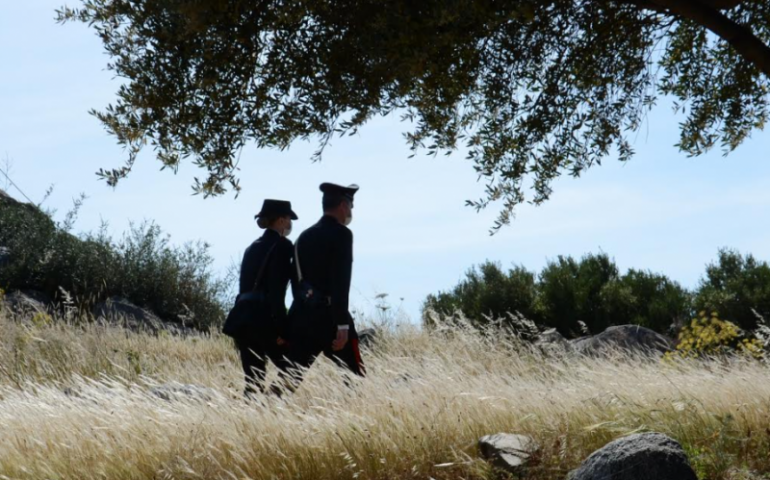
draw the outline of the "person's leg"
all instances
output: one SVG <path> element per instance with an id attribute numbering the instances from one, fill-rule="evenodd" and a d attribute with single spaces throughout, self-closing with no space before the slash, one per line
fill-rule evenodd
<path id="1" fill-rule="evenodd" d="M 264 393 L 264 382 L 266 374 L 266 365 L 265 352 L 261 351 L 261 347 L 256 343 L 244 341 L 238 341 L 237 346 L 240 352 L 242 366 L 246 385 L 244 391 L 244 396 L 248 398 L 260 392 Z"/>
<path id="2" fill-rule="evenodd" d="M 288 351 L 288 355 L 281 361 L 279 377 L 282 385 L 284 389 L 292 392 L 296 390 L 303 380 L 305 370 L 311 367 L 323 349 L 311 341 L 297 341 L 290 344 Z"/>
<path id="3" fill-rule="evenodd" d="M 278 368 L 278 381 L 270 386 L 269 392 L 281 398 L 286 391 L 290 393 L 294 391 L 295 387 L 292 381 L 290 381 L 290 375 L 292 371 L 292 364 L 289 358 L 290 352 L 288 346 L 277 346 L 269 350 L 268 356 L 272 362 Z"/>

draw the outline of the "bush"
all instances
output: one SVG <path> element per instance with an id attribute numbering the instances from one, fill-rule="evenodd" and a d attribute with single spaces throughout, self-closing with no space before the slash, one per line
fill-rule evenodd
<path id="1" fill-rule="evenodd" d="M 764 354 L 764 342 L 750 335 L 746 335 L 732 322 L 720 320 L 716 312 L 708 316 L 705 311 L 701 311 L 698 318 L 693 319 L 690 324 L 683 327 L 678 336 L 679 341 L 675 351 L 666 354 L 667 358 L 679 357 L 684 358 L 700 358 L 706 356 L 712 356 L 738 353 L 756 358 L 762 358 Z"/>
<path id="2" fill-rule="evenodd" d="M 556 261 L 549 262 L 540 274 L 539 285 L 538 309 L 547 326 L 555 328 L 564 335 L 575 335 L 582 330 L 579 322 L 583 322 L 590 332 L 598 332 L 613 324 L 613 320 L 605 307 L 602 294 L 606 285 L 618 279 L 618 268 L 607 254 L 587 254 L 579 262 L 570 257 L 559 256 Z"/>
<path id="3" fill-rule="evenodd" d="M 606 254 L 590 254 L 577 261 L 571 257 L 558 257 L 556 261 L 549 262 L 538 276 L 522 267 L 515 267 L 505 274 L 498 264 L 487 262 L 468 271 L 465 278 L 451 291 L 429 296 L 424 306 L 424 312 L 430 309 L 447 315 L 459 310 L 476 323 L 485 323 L 484 315 L 505 319 L 508 312 L 519 312 L 542 327 L 555 328 L 565 336 L 578 336 L 584 329 L 597 333 L 612 325 L 631 323 L 641 325 L 666 334 L 672 323 L 690 316 L 690 293 L 663 275 L 631 269 L 621 277 L 614 261 Z M 423 322 L 430 322 L 428 316 L 423 314 Z"/>
<path id="4" fill-rule="evenodd" d="M 621 319 L 626 323 L 641 325 L 661 333 L 668 333 L 672 327 L 687 319 L 691 314 L 691 294 L 681 286 L 664 275 L 651 272 L 631 269 L 618 280 L 611 282 L 603 288 L 602 295 L 603 307 L 608 318 L 612 319 L 616 322 Z"/>
<path id="5" fill-rule="evenodd" d="M 532 320 L 539 319 L 535 309 L 535 301 L 537 293 L 535 274 L 520 266 L 514 266 L 506 274 L 498 263 L 486 262 L 481 265 L 468 270 L 464 279 L 449 292 L 440 292 L 436 295 L 429 295 L 423 307 L 423 321 L 427 323 L 431 321 L 426 314 L 428 310 L 433 310 L 441 314 L 450 315 L 458 310 L 479 323 L 485 323 L 485 317 L 504 318 L 508 312 L 518 312 Z"/>
<path id="6" fill-rule="evenodd" d="M 702 280 L 695 296 L 694 303 L 696 310 L 718 311 L 723 317 L 728 318 L 742 328 L 748 330 L 753 330 L 757 328 L 757 317 L 753 310 L 766 318 L 770 318 L 770 267 L 767 262 L 757 260 L 750 254 L 743 256 L 738 252 L 734 250 L 724 248 L 719 251 L 717 262 L 709 264 L 706 269 L 706 276 Z"/>
<path id="7" fill-rule="evenodd" d="M 165 320 L 178 321 L 183 318 L 199 329 L 208 330 L 222 322 L 227 292 L 226 283 L 214 277 L 211 271 L 212 259 L 208 252 L 209 245 L 201 243 L 189 243 L 180 247 L 172 246 L 160 227 L 152 223 L 131 226 L 130 230 L 118 241 L 114 241 L 103 227 L 97 234 L 86 234 L 78 237 L 69 233 L 76 211 L 68 214 L 64 224 L 57 224 L 45 213 L 30 205 L 16 203 L 6 199 L 0 202 L 0 245 L 6 247 L 11 261 L 0 270 L 0 286 L 6 290 L 21 289 L 41 290 L 53 298 L 60 298 L 62 289 L 73 297 L 78 307 L 84 310 L 90 309 L 95 303 L 111 296 L 121 296 L 140 306 L 151 310 Z"/>

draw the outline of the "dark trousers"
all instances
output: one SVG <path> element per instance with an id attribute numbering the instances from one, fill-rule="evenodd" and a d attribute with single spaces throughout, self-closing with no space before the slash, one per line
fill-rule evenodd
<path id="1" fill-rule="evenodd" d="M 265 341 L 238 339 L 235 344 L 239 350 L 246 383 L 244 394 L 247 398 L 252 396 L 259 392 L 264 393 L 272 393 L 280 396 L 282 392 L 281 386 L 273 385 L 268 389 L 265 384 L 266 371 L 268 358 L 281 372 L 286 372 L 289 368 L 290 364 L 288 358 L 288 349 L 275 344 L 271 345 L 265 345 Z"/>
<path id="2" fill-rule="evenodd" d="M 292 367 L 290 376 L 295 388 L 302 382 L 304 369 L 310 368 L 317 358 L 322 354 L 333 361 L 336 365 L 345 369 L 358 376 L 363 377 L 367 374 L 361 357 L 358 337 L 353 327 L 349 332 L 349 339 L 345 346 L 340 351 L 334 351 L 328 338 L 317 339 L 307 338 L 297 338 L 291 345 L 289 351 L 289 357 Z"/>

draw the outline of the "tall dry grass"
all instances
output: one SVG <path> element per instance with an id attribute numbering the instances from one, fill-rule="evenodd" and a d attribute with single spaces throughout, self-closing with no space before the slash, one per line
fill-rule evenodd
<path id="1" fill-rule="evenodd" d="M 492 478 L 496 474 L 477 456 L 476 441 L 483 434 L 505 431 L 532 435 L 542 447 L 527 475 L 531 479 L 562 479 L 592 451 L 618 436 L 641 430 L 663 431 L 683 443 L 702 479 L 746 478 L 770 472 L 770 370 L 764 363 L 738 359 L 670 364 L 636 358 L 595 359 L 547 356 L 506 336 L 473 332 L 460 326 L 430 334 L 410 326 L 387 331 L 373 350 L 364 352 L 369 376 L 346 387 L 341 372 L 326 361 L 319 361 L 297 393 L 283 399 L 268 397 L 249 403 L 241 399 L 242 381 L 236 354 L 227 338 L 152 336 L 96 326 L 86 327 L 12 321 L 0 312 L 0 478 L 27 479 L 343 479 L 423 479 Z M 166 400 L 151 394 L 153 385 L 171 382 L 190 383 L 207 388 L 199 394 Z"/>

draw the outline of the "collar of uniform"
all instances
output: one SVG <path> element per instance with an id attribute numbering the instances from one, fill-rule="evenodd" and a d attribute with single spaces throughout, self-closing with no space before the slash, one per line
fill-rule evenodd
<path id="1" fill-rule="evenodd" d="M 277 231 L 270 228 L 266 228 L 262 238 L 280 237 L 280 235 Z"/>
<path id="2" fill-rule="evenodd" d="M 340 224 L 340 222 L 334 217 L 330 215 L 327 214 L 322 217 L 321 222 L 323 223 L 327 223 Z"/>

